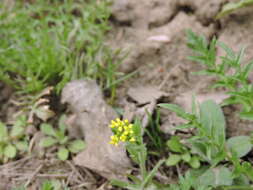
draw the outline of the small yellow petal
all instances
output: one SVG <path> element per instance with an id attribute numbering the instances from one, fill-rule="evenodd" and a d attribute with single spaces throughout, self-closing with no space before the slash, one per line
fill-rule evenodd
<path id="1" fill-rule="evenodd" d="M 135 142 L 135 138 L 133 136 L 129 141 L 131 142 Z"/>

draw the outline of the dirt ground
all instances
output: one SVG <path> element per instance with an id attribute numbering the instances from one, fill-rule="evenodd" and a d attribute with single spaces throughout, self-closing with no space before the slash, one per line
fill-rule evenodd
<path id="1" fill-rule="evenodd" d="M 110 21 L 112 29 L 108 34 L 108 40 L 105 42 L 114 49 L 122 49 L 123 53 L 128 55 L 123 61 L 120 67 L 120 71 L 126 74 L 138 70 L 138 74 L 123 82 L 118 91 L 117 98 L 117 104 L 123 108 L 130 108 L 126 105 L 134 104 L 129 99 L 129 94 L 132 88 L 146 87 L 149 88 L 154 87 L 166 94 L 164 99 L 159 99 L 158 102 L 175 103 L 182 105 L 185 109 L 189 109 L 191 102 L 192 95 L 196 94 L 197 100 L 202 100 L 212 98 L 219 102 L 225 97 L 225 93 L 222 89 L 216 90 L 208 88 L 215 79 L 210 77 L 198 76 L 190 73 L 200 70 L 201 66 L 186 59 L 192 52 L 186 47 L 186 30 L 190 29 L 211 39 L 214 35 L 220 40 L 237 51 L 242 47 L 246 46 L 245 57 L 245 61 L 253 59 L 253 13 L 252 8 L 240 10 L 218 21 L 213 19 L 226 1 L 224 0 L 212 0 L 212 1 L 200 0 L 115 0 L 112 6 L 112 14 Z M 16 180 L 33 180 L 33 175 L 32 171 L 42 165 L 45 172 L 44 177 L 50 177 L 50 167 L 59 168 L 58 162 L 47 161 L 41 162 L 30 157 L 31 160 L 19 162 L 17 166 L 13 163 L 10 167 L 6 166 L 0 166 L 1 174 L 0 189 L 8 189 L 8 185 L 4 186 L 3 184 L 17 183 L 10 179 L 12 173 Z M 71 161 L 64 166 L 65 170 L 66 176 L 56 176 L 62 179 L 66 179 L 74 184 L 75 189 L 82 189 L 81 182 L 86 181 L 91 183 L 83 185 L 89 189 L 111 189 L 105 179 L 94 174 L 91 170 L 75 167 Z M 252 122 L 243 121 L 239 119 L 236 112 L 239 108 L 235 106 L 223 108 L 227 118 L 227 126 L 228 136 L 242 135 L 251 132 L 253 128 Z M 14 109 L 10 102 L 10 98 L 13 90 L 9 87 L 0 83 L 0 101 L 2 105 L 0 107 L 0 117 L 3 121 L 7 121 Z M 161 116 L 162 124 L 162 130 L 166 133 L 171 133 L 170 128 L 180 122 L 167 112 L 163 111 Z M 28 169 L 24 171 L 20 171 L 20 167 Z M 17 176 L 22 173 L 26 175 L 21 176 Z M 33 166 L 29 165 L 33 161 Z M 219 54 L 223 53 L 218 50 Z M 12 168 L 11 172 L 8 168 Z M 43 178 L 42 174 L 39 178 Z"/>
<path id="2" fill-rule="evenodd" d="M 252 20 L 253 16 L 252 7 L 238 11 L 220 20 L 214 20 L 215 15 L 220 11 L 221 7 L 226 1 L 214 0 L 215 1 L 195 0 L 172 0 L 168 1 L 160 0 L 116 0 L 113 6 L 111 22 L 113 29 L 110 35 L 111 39 L 108 43 L 115 48 L 121 48 L 127 52 L 129 56 L 123 62 L 121 66 L 121 72 L 128 73 L 139 69 L 139 74 L 124 83 L 120 97 L 125 97 L 126 92 L 130 87 L 147 86 L 159 86 L 161 90 L 167 93 L 170 102 L 180 104 L 186 108 L 190 107 L 192 94 L 194 94 L 202 100 L 212 98 L 219 102 L 224 96 L 225 92 L 221 90 L 215 91 L 212 89 L 208 88 L 214 79 L 209 77 L 194 75 L 190 73 L 200 70 L 201 66 L 188 60 L 187 57 L 193 53 L 186 47 L 186 30 L 189 29 L 205 36 L 210 40 L 214 35 L 220 41 L 237 51 L 246 46 L 244 61 L 246 62 L 253 59 L 253 38 L 252 34 L 253 28 L 253 24 Z M 238 108 L 226 107 L 225 112 L 228 116 L 228 124 L 227 128 L 229 136 L 240 135 L 246 134 L 252 130 L 252 123 L 243 121 L 237 118 L 235 112 Z M 170 117 L 166 118 L 167 113 L 163 116 L 164 126 L 164 131 L 168 131 L 173 124 Z M 222 55 L 222 53 L 219 49 L 217 54 Z"/>

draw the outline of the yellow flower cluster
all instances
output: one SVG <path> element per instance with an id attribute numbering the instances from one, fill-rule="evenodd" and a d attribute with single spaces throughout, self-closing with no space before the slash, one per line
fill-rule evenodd
<path id="1" fill-rule="evenodd" d="M 133 128 L 133 124 L 130 124 L 128 120 L 120 120 L 118 117 L 116 120 L 112 120 L 110 125 L 109 126 L 112 130 L 114 134 L 111 138 L 110 144 L 116 145 L 116 146 L 118 145 L 120 141 L 125 142 L 135 142 L 135 140 Z"/>

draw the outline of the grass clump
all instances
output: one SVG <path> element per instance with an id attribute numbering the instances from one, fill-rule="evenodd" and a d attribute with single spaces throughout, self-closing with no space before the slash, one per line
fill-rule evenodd
<path id="1" fill-rule="evenodd" d="M 1 8 L 0 17 L 0 27 L 2 28 L 0 32 L 1 41 L 0 48 L 0 79 L 12 85 L 20 91 L 28 93 L 37 92 L 50 85 L 56 85 L 58 92 L 63 88 L 64 84 L 72 79 L 87 77 L 96 79 L 104 85 L 107 79 L 106 72 L 108 64 L 112 64 L 112 53 L 103 43 L 105 33 L 109 30 L 108 21 L 110 14 L 107 1 L 88 1 L 80 3 L 77 1 L 66 0 L 60 1 L 39 0 L 33 3 L 26 3 L 19 1 L 16 2 L 14 7 L 9 11 L 5 11 L 3 3 L 0 3 Z M 111 66 L 110 69 L 116 69 Z"/>

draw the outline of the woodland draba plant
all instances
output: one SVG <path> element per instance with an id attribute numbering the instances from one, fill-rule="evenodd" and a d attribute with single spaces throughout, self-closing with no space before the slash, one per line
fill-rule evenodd
<path id="1" fill-rule="evenodd" d="M 133 124 L 130 124 L 128 120 L 124 120 L 122 121 L 118 118 L 114 121 L 113 119 L 111 122 L 110 127 L 112 130 L 114 134 L 111 138 L 110 144 L 112 144 L 118 146 L 118 144 L 120 141 L 125 142 L 135 142 L 135 136 L 133 126 L 134 128 Z"/>
<path id="2" fill-rule="evenodd" d="M 142 129 L 140 121 L 136 119 L 134 124 L 130 124 L 128 121 L 124 120 L 116 119 L 117 120 L 111 122 L 110 128 L 112 128 L 113 133 L 117 135 L 119 133 L 124 136 L 124 132 L 128 132 L 132 135 L 130 137 L 123 141 L 119 139 L 118 144 L 120 140 L 121 141 L 126 144 L 125 145 L 127 150 L 128 151 L 131 158 L 135 163 L 139 165 L 140 169 L 140 176 L 138 177 L 130 174 L 126 176 L 133 182 L 129 182 L 117 180 L 113 180 L 111 181 L 112 185 L 120 187 L 131 190 L 157 189 L 157 184 L 155 183 L 153 179 L 160 166 L 164 163 L 164 160 L 160 160 L 151 171 L 148 171 L 146 167 L 147 155 L 147 150 L 146 146 L 143 141 L 142 133 Z M 112 146 L 115 145 L 115 141 L 112 141 Z M 122 127 L 122 130 L 118 128 Z M 134 140 L 130 140 L 133 139 L 134 137 Z"/>

